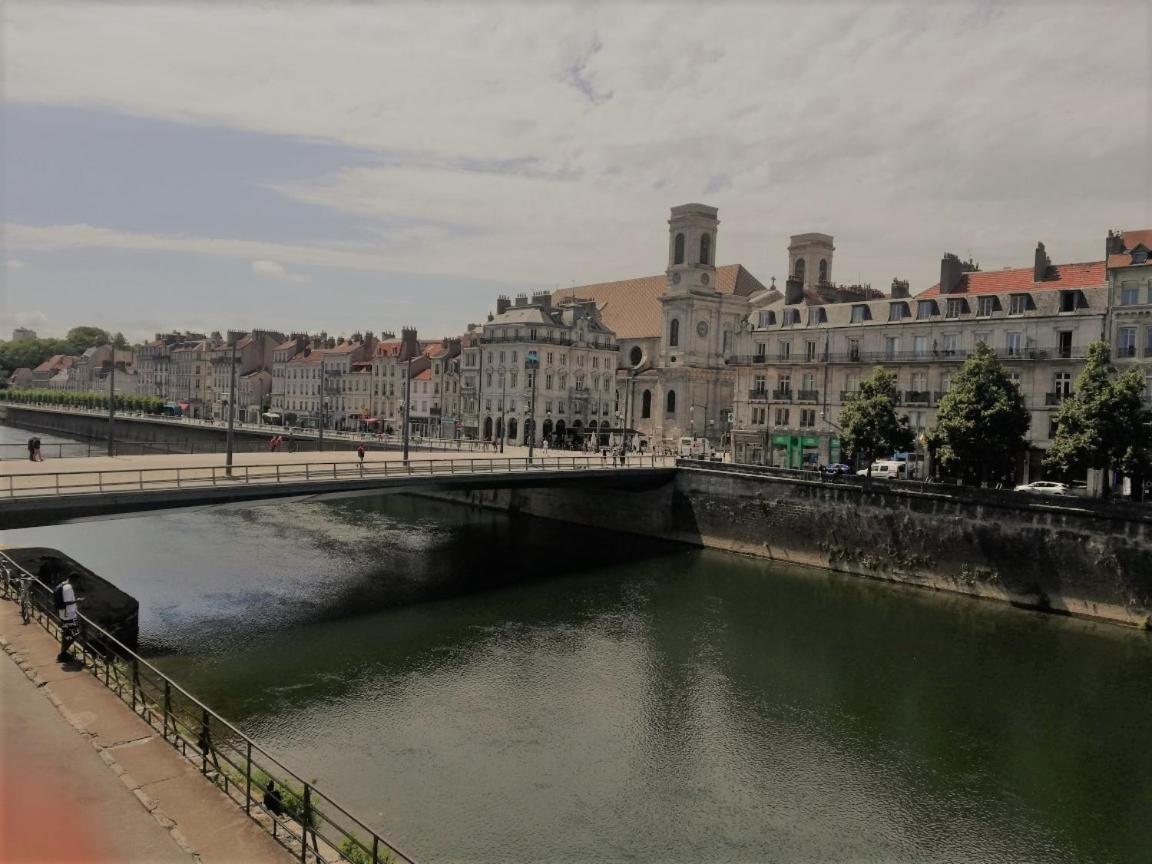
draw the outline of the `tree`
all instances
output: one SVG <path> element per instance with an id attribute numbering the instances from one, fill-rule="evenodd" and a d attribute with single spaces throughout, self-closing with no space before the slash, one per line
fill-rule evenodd
<path id="1" fill-rule="evenodd" d="M 1085 366 L 1076 382 L 1074 393 L 1063 400 L 1056 416 L 1057 429 L 1051 447 L 1045 457 L 1045 466 L 1059 473 L 1082 475 L 1089 469 L 1121 473 L 1142 479 L 1152 459 L 1152 414 L 1144 405 L 1145 382 L 1139 369 L 1130 369 L 1119 376 L 1110 362 L 1110 351 L 1106 342 L 1098 341 L 1090 345 Z M 1101 488 L 1101 495 L 1108 495 L 1110 484 L 1106 481 Z"/>
<path id="2" fill-rule="evenodd" d="M 1011 478 L 1017 458 L 1026 448 L 1025 436 L 1030 425 L 1030 417 L 1019 388 L 1009 377 L 993 349 L 981 341 L 954 378 L 951 389 L 941 400 L 937 416 L 937 423 L 930 440 L 942 468 L 971 480 L 987 481 L 990 477 Z"/>
<path id="3" fill-rule="evenodd" d="M 129 347 L 127 340 L 123 333 L 118 331 L 111 339 L 113 347 L 117 349 L 125 349 Z"/>
<path id="4" fill-rule="evenodd" d="M 109 344 L 111 337 L 107 331 L 93 326 L 80 326 L 69 329 L 64 341 L 70 343 L 72 350 L 67 353 L 80 354 L 89 348 Z"/>
<path id="5" fill-rule="evenodd" d="M 841 410 L 840 418 L 843 434 L 843 445 L 858 460 L 870 464 L 877 457 L 911 449 L 914 439 L 914 433 L 910 426 L 906 415 L 898 418 L 895 411 L 897 402 L 896 375 L 877 366 L 869 378 L 861 382 L 858 395 Z"/>

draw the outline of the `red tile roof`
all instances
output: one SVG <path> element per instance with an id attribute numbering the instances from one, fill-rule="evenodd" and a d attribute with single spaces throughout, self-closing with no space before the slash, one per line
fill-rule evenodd
<path id="1" fill-rule="evenodd" d="M 1152 229 L 1137 230 L 1121 232 L 1125 249 L 1130 252 L 1109 255 L 1107 263 L 1108 268 L 1133 266 L 1130 251 L 1141 244 L 1152 252 Z M 1152 260 L 1147 263 L 1152 264 Z"/>
<path id="2" fill-rule="evenodd" d="M 559 289 L 553 292 L 553 303 L 573 298 L 595 300 L 601 308 L 604 324 L 616 334 L 617 338 L 638 338 L 658 336 L 662 333 L 661 305 L 659 299 L 666 287 L 666 276 L 661 274 L 652 276 Z M 719 293 L 746 296 L 766 288 L 739 263 L 716 267 L 715 289 Z"/>
<path id="3" fill-rule="evenodd" d="M 1027 292 L 1045 290 L 1104 287 L 1106 282 L 1105 261 L 1054 265 L 1050 266 L 1042 282 L 1034 281 L 1034 271 L 1032 267 L 994 271 L 965 273 L 957 289 L 949 295 L 942 295 L 938 283 L 916 296 L 922 298 L 941 296 Z"/>

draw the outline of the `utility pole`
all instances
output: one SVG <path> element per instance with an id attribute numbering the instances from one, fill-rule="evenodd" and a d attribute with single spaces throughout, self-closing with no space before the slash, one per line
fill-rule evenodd
<path id="1" fill-rule="evenodd" d="M 107 452 L 109 457 L 114 456 L 114 413 L 115 407 L 114 403 L 115 397 L 115 355 L 116 351 L 114 343 L 111 348 L 111 360 L 109 382 L 109 404 L 108 427 L 108 437 Z"/>
<path id="2" fill-rule="evenodd" d="M 408 356 L 406 368 L 406 379 L 404 383 L 403 428 L 402 432 L 403 438 L 403 461 L 407 466 L 409 459 L 409 435 L 412 378 L 412 357 Z"/>
<path id="3" fill-rule="evenodd" d="M 318 413 L 318 449 L 322 454 L 323 448 L 323 438 L 325 414 L 326 380 L 326 369 L 325 360 L 321 356 L 320 367 L 320 393 Z"/>
<path id="4" fill-rule="evenodd" d="M 226 475 L 232 477 L 234 434 L 236 388 L 236 368 L 237 356 L 236 352 L 238 339 L 234 338 L 232 342 L 230 360 L 229 401 L 228 423 L 226 437 Z"/>

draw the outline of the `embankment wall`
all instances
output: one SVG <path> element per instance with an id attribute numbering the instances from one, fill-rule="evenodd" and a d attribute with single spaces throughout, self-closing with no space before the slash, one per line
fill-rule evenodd
<path id="1" fill-rule="evenodd" d="M 1065 501 L 1031 500 L 1015 494 L 990 491 L 782 477 L 740 471 L 737 465 L 719 469 L 680 467 L 673 482 L 656 491 L 561 489 L 506 489 L 435 493 L 439 498 L 619 531 L 642 534 L 760 557 L 1003 601 L 1029 608 L 1100 618 L 1136 626 L 1147 626 L 1152 608 L 1152 512 L 1136 505 L 1104 504 L 1076 499 Z"/>

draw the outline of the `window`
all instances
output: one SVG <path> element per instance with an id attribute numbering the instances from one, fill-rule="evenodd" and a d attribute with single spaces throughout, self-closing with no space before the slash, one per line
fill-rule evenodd
<path id="1" fill-rule="evenodd" d="M 545 390 L 553 390 L 553 375 L 546 375 L 545 382 Z"/>
<path id="2" fill-rule="evenodd" d="M 845 379 L 845 391 L 848 393 L 857 393 L 859 389 L 860 378 L 858 374 L 854 373 L 849 373 Z"/>
<path id="3" fill-rule="evenodd" d="M 652 393 L 650 389 L 645 389 L 642 394 L 641 416 L 643 420 L 651 417 Z"/>
<path id="4" fill-rule="evenodd" d="M 828 284 L 828 264 L 826 259 L 821 259 L 819 263 L 819 284 Z"/>
<path id="5" fill-rule="evenodd" d="M 897 337 L 884 337 L 884 359 L 888 360 L 892 360 L 896 358 L 898 351 L 899 343 Z"/>
<path id="6" fill-rule="evenodd" d="M 1054 374 L 1054 393 L 1064 396 L 1069 395 L 1072 391 L 1072 374 L 1069 372 L 1059 372 Z"/>
<path id="7" fill-rule="evenodd" d="M 1010 332 L 1006 334 L 1005 341 L 1006 355 L 1009 357 L 1018 357 L 1022 356 L 1023 350 L 1023 334 L 1019 332 Z"/>
<path id="8" fill-rule="evenodd" d="M 514 371 L 510 373 L 510 379 L 509 386 L 513 389 L 517 387 L 518 377 L 518 373 Z"/>
<path id="9" fill-rule="evenodd" d="M 911 388 L 913 391 L 922 393 L 927 390 L 927 378 L 926 373 L 920 372 L 911 374 Z"/>
<path id="10" fill-rule="evenodd" d="M 931 300 L 920 300 L 917 305 L 917 319 L 927 319 L 937 315 L 937 307 L 935 301 Z"/>
<path id="11" fill-rule="evenodd" d="M 1123 327 L 1118 330 L 1117 357 L 1132 357 L 1136 356 L 1136 327 Z"/>
<path id="12" fill-rule="evenodd" d="M 800 314 L 798 309 L 793 308 L 784 310 L 783 326 L 788 327 L 799 323 L 799 316 Z"/>
<path id="13" fill-rule="evenodd" d="M 776 325 L 775 314 L 773 311 L 760 311 L 758 314 L 758 325 L 762 328 L 769 326 Z"/>
<path id="14" fill-rule="evenodd" d="M 794 275 L 799 281 L 803 283 L 805 276 L 805 271 L 806 267 L 804 259 L 800 258 L 795 262 Z"/>
<path id="15" fill-rule="evenodd" d="M 643 354 L 642 349 L 638 346 L 634 346 L 629 353 L 629 362 L 634 367 L 639 366 L 643 358 Z M 549 354 L 548 359 L 549 365 L 552 361 L 551 354 Z"/>
<path id="16" fill-rule="evenodd" d="M 676 411 L 676 396 L 675 391 L 670 390 L 667 394 L 666 399 L 666 415 L 674 415 Z"/>
<path id="17" fill-rule="evenodd" d="M 1009 301 L 1009 314 L 1014 315 L 1024 314 L 1029 308 L 1030 295 L 1026 294 L 1011 294 Z"/>
<path id="18" fill-rule="evenodd" d="M 700 254 L 699 263 L 706 265 L 710 264 L 711 242 L 711 236 L 705 232 L 700 239 Z"/>
<path id="19" fill-rule="evenodd" d="M 780 361 L 785 361 L 790 359 L 791 342 L 781 341 L 779 344 L 778 356 Z"/>
<path id="20" fill-rule="evenodd" d="M 758 359 L 762 359 L 766 357 L 767 344 L 762 342 L 756 344 L 756 355 L 755 355 Z"/>
<path id="21" fill-rule="evenodd" d="M 816 424 L 816 409 L 802 409 L 800 412 L 800 428 L 813 428 Z"/>
<path id="22" fill-rule="evenodd" d="M 1078 291 L 1062 291 L 1060 297 L 1060 312 L 1074 312 L 1078 304 Z"/>
<path id="23" fill-rule="evenodd" d="M 957 334 L 946 334 L 941 337 L 941 355 L 948 357 L 955 356 L 957 352 L 958 340 Z"/>
<path id="24" fill-rule="evenodd" d="M 678 347 L 679 341 L 679 323 L 678 319 L 672 319 L 669 326 L 669 339 L 668 341 L 669 347 Z"/>
<path id="25" fill-rule="evenodd" d="M 951 298 L 947 300 L 946 315 L 947 318 L 957 318 L 968 312 L 966 299 L 960 298 Z"/>
<path id="26" fill-rule="evenodd" d="M 807 322 L 809 326 L 820 324 L 825 321 L 825 310 L 820 307 L 809 308 Z"/>
<path id="27" fill-rule="evenodd" d="M 779 407 L 775 409 L 775 425 L 778 426 L 787 427 L 790 422 L 790 408 L 781 408 Z"/>
<path id="28" fill-rule="evenodd" d="M 868 307 L 865 305 L 859 304 L 852 306 L 851 312 L 851 323 L 863 323 L 868 317 Z"/>
<path id="29" fill-rule="evenodd" d="M 759 375 L 755 376 L 753 389 L 757 392 L 765 392 L 767 388 L 766 381 L 766 375 Z"/>
<path id="30" fill-rule="evenodd" d="M 678 233 L 674 239 L 674 248 L 673 265 L 684 264 L 685 242 L 685 237 L 683 233 Z"/>
<path id="31" fill-rule="evenodd" d="M 860 339 L 848 339 L 848 352 L 849 360 L 855 362 L 860 360 Z"/>
<path id="32" fill-rule="evenodd" d="M 914 356 L 918 358 L 922 358 L 926 356 L 928 352 L 927 336 L 921 335 L 913 337 L 913 348 Z"/>
<path id="33" fill-rule="evenodd" d="M 812 362 L 816 360 L 817 350 L 817 342 L 813 340 L 807 340 L 805 344 L 805 361 Z"/>
<path id="34" fill-rule="evenodd" d="M 890 304 L 889 321 L 899 321 L 909 317 L 909 313 L 908 304 L 904 302 L 894 302 Z"/>
<path id="35" fill-rule="evenodd" d="M 1120 287 L 1120 296 L 1119 305 L 1136 305 L 1139 301 L 1139 293 L 1137 283 L 1133 281 L 1124 281 Z"/>

